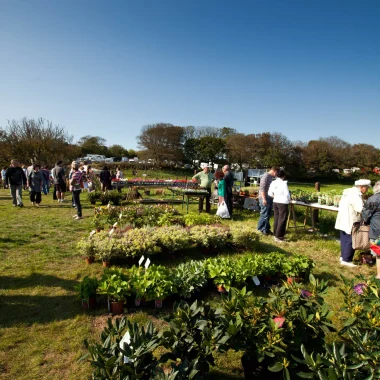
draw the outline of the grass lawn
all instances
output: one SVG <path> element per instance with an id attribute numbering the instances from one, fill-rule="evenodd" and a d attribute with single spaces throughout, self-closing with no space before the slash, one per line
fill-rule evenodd
<path id="1" fill-rule="evenodd" d="M 23 193 L 25 208 L 13 208 L 8 190 L 0 190 L 0 258 L 1 262 L 0 283 L 0 379 L 89 379 L 91 374 L 90 365 L 77 361 L 85 352 L 82 340 L 89 337 L 96 338 L 109 316 L 104 308 L 91 312 L 84 312 L 73 288 L 86 275 L 99 277 L 104 270 L 99 262 L 87 266 L 75 250 L 76 242 L 90 231 L 93 208 L 82 194 L 84 220 L 72 220 L 73 211 L 70 201 L 61 205 L 52 200 L 52 194 L 43 197 L 40 208 L 33 207 L 28 200 L 28 192 Z M 262 237 L 259 252 L 281 251 L 290 254 L 297 253 L 312 257 L 316 261 L 315 275 L 329 280 L 331 286 L 325 300 L 335 312 L 334 322 L 339 324 L 341 298 L 338 288 L 341 283 L 340 274 L 350 277 L 360 273 L 369 276 L 375 274 L 375 268 L 366 266 L 354 268 L 339 267 L 339 246 L 333 226 L 335 216 L 324 212 L 320 217 L 324 234 L 313 234 L 303 231 L 288 233 L 288 242 L 279 246 L 269 237 Z M 212 370 L 211 379 L 243 379 L 239 353 L 229 352 L 217 357 L 218 367 Z M 168 308 L 160 310 L 130 308 L 127 315 L 134 320 L 144 322 L 151 318 L 157 326 L 165 323 L 161 320 L 171 312 Z M 245 211 L 236 213 L 234 219 L 244 221 L 255 229 L 258 215 Z M 209 297 L 210 301 L 217 303 L 217 295 Z M 163 263 L 156 256 L 151 261 Z M 196 211 L 196 204 L 191 204 L 191 210 Z M 203 256 L 195 252 L 197 259 Z M 303 210 L 298 210 L 300 217 Z"/>

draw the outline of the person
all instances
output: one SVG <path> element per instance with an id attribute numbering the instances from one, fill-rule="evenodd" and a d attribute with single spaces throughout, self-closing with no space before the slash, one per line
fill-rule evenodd
<path id="1" fill-rule="evenodd" d="M 218 200 L 218 205 L 219 205 L 224 201 L 225 191 L 225 186 L 224 175 L 223 171 L 217 171 L 214 176 L 216 180 L 216 185 Z"/>
<path id="2" fill-rule="evenodd" d="M 33 165 L 33 169 L 29 175 L 28 178 L 28 185 L 30 192 L 30 200 L 32 204 L 38 207 L 40 207 L 39 206 L 41 202 L 41 193 L 43 186 L 44 179 L 42 171 L 41 172 L 40 167 L 38 164 L 34 164 L 36 165 Z"/>
<path id="3" fill-rule="evenodd" d="M 120 168 L 121 167 L 117 167 L 116 170 L 116 179 L 123 179 L 123 173 Z"/>
<path id="4" fill-rule="evenodd" d="M 80 170 L 82 173 L 83 187 L 83 191 L 89 191 L 88 188 L 88 180 L 86 168 L 83 164 L 80 168 Z"/>
<path id="5" fill-rule="evenodd" d="M 52 171 L 52 175 L 54 179 L 55 188 L 56 192 L 56 195 L 58 202 L 64 202 L 64 200 L 66 189 L 66 183 L 65 170 L 62 165 L 63 163 L 60 159 L 56 164 Z"/>
<path id="6" fill-rule="evenodd" d="M 11 160 L 11 166 L 7 169 L 5 174 L 6 184 L 9 185 L 11 193 L 14 208 L 15 206 L 23 207 L 22 197 L 22 193 L 23 185 L 27 183 L 27 179 L 23 170 L 19 165 L 18 160 Z"/>
<path id="7" fill-rule="evenodd" d="M 230 218 L 232 218 L 233 206 L 233 197 L 232 192 L 234 181 L 234 176 L 230 169 L 229 165 L 225 165 L 222 169 L 224 174 L 224 182 L 225 186 L 224 199 L 226 203 L 230 216 Z"/>
<path id="8" fill-rule="evenodd" d="M 99 178 L 100 178 L 101 186 L 101 191 L 104 192 L 110 188 L 111 184 L 111 174 L 107 166 L 104 166 L 100 173 Z"/>
<path id="9" fill-rule="evenodd" d="M 7 187 L 6 179 L 5 176 L 6 178 L 6 173 L 7 167 L 3 167 L 1 171 L 1 176 L 3 184 L 3 188 L 6 189 Z"/>
<path id="10" fill-rule="evenodd" d="M 23 164 L 22 167 L 22 169 L 25 175 L 25 178 L 28 178 L 28 174 L 26 165 Z M 23 186 L 24 190 L 27 190 L 27 181 L 23 183 Z"/>
<path id="11" fill-rule="evenodd" d="M 281 169 L 277 171 L 277 178 L 273 181 L 271 183 L 268 190 L 268 196 L 273 198 L 274 219 L 273 232 L 275 241 L 280 243 L 285 241 L 285 236 L 287 220 L 289 212 L 288 207 L 290 199 L 290 193 L 288 188 L 287 181 L 285 181 L 285 171 Z"/>
<path id="12" fill-rule="evenodd" d="M 373 189 L 374 194 L 366 201 L 363 207 L 362 214 L 362 219 L 365 223 L 370 225 L 370 230 L 369 234 L 370 242 L 373 243 L 380 237 L 380 181 L 377 181 Z M 377 274 L 376 278 L 380 280 L 380 257 L 375 252 L 371 250 L 372 255 L 376 256 L 376 260 Z"/>
<path id="13" fill-rule="evenodd" d="M 366 193 L 371 185 L 370 179 L 361 179 L 356 181 L 355 182 L 355 186 L 344 190 L 339 204 L 338 213 L 335 225 L 335 229 L 340 230 L 340 243 L 341 249 L 340 264 L 351 267 L 356 267 L 356 265 L 352 262 L 355 251 L 352 246 L 352 237 L 351 232 L 354 223 L 361 221 L 361 214 L 363 207 L 362 195 Z"/>
<path id="14" fill-rule="evenodd" d="M 50 183 L 50 173 L 49 168 L 50 167 L 46 166 L 42 169 L 43 181 L 43 188 L 42 188 L 44 195 L 47 195 L 49 193 Z"/>
<path id="15" fill-rule="evenodd" d="M 75 206 L 77 210 L 77 214 L 72 217 L 77 220 L 82 219 L 82 209 L 80 201 L 80 195 L 82 190 L 83 182 L 83 177 L 82 173 L 79 169 L 79 165 L 77 162 L 73 161 L 71 165 L 72 173 L 71 172 L 70 186 L 70 190 L 72 193 Z"/>
<path id="16" fill-rule="evenodd" d="M 214 179 L 213 173 L 209 172 L 209 167 L 210 169 L 211 165 L 206 165 L 201 172 L 198 173 L 193 176 L 192 179 L 195 182 L 200 181 L 200 188 L 205 189 L 207 190 L 208 194 L 207 196 L 199 198 L 199 212 L 203 212 L 203 207 L 204 199 L 206 199 L 206 212 L 209 213 L 210 211 L 211 186 Z"/>
<path id="17" fill-rule="evenodd" d="M 270 227 L 270 219 L 272 211 L 273 203 L 273 199 L 270 197 L 268 197 L 268 191 L 274 177 L 276 176 L 278 168 L 273 166 L 268 172 L 263 175 L 260 181 L 259 198 L 260 215 L 257 227 L 258 231 L 265 235 L 269 235 L 272 234 Z"/>

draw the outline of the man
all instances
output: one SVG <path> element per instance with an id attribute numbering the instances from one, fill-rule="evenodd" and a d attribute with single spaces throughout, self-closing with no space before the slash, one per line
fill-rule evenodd
<path id="1" fill-rule="evenodd" d="M 63 167 L 62 166 L 62 162 L 61 160 L 56 163 L 56 165 L 52 171 L 52 175 L 54 179 L 54 182 L 56 190 L 56 194 L 58 202 L 64 202 L 64 198 L 66 190 L 66 182 L 65 171 Z"/>
<path id="2" fill-rule="evenodd" d="M 199 212 L 203 212 L 203 207 L 204 197 L 206 200 L 206 212 L 209 213 L 210 211 L 211 186 L 213 182 L 214 178 L 214 175 L 210 172 L 209 171 L 209 167 L 210 169 L 211 165 L 206 165 L 201 172 L 195 174 L 192 178 L 194 182 L 199 181 L 200 181 L 200 188 L 203 188 L 207 190 L 208 194 L 207 196 L 199 198 Z"/>
<path id="3" fill-rule="evenodd" d="M 233 201 L 232 190 L 234 182 L 234 176 L 230 169 L 229 165 L 224 165 L 226 166 L 223 166 L 222 170 L 224 174 L 225 189 L 225 193 L 224 197 L 230 216 L 231 219 L 232 217 L 233 205 Z"/>
<path id="4" fill-rule="evenodd" d="M 258 231 L 265 235 L 269 235 L 273 233 L 270 230 L 270 219 L 272 211 L 273 204 L 273 200 L 268 194 L 269 187 L 274 177 L 276 176 L 278 169 L 277 167 L 272 167 L 268 172 L 264 174 L 260 181 L 259 197 L 260 215 L 257 228 Z"/>
<path id="5" fill-rule="evenodd" d="M 27 179 L 23 170 L 19 165 L 18 160 L 12 160 L 11 165 L 6 171 L 5 176 L 5 180 L 7 184 L 9 184 L 14 207 L 18 206 L 23 208 L 22 196 L 22 192 L 23 184 L 27 184 Z"/>

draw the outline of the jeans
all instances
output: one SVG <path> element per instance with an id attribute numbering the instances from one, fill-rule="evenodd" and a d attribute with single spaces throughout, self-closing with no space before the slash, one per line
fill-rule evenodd
<path id="1" fill-rule="evenodd" d="M 80 190 L 73 190 L 72 192 L 75 203 L 77 210 L 77 215 L 80 217 L 82 217 L 82 209 L 80 201 L 81 188 Z"/>
<path id="2" fill-rule="evenodd" d="M 43 188 L 42 188 L 44 195 L 47 195 L 49 192 L 50 185 L 50 181 L 48 181 L 44 180 L 43 184 Z"/>
<path id="3" fill-rule="evenodd" d="M 289 211 L 288 208 L 288 204 L 277 203 L 273 203 L 274 215 L 274 219 L 273 232 L 275 237 L 281 240 L 283 240 L 285 235 L 286 229 L 287 220 Z"/>
<path id="4" fill-rule="evenodd" d="M 352 247 L 352 235 L 348 234 L 343 231 L 340 231 L 340 236 L 341 254 L 342 260 L 346 262 L 352 262 L 354 255 L 355 251 Z"/>
<path id="5" fill-rule="evenodd" d="M 13 202 L 13 205 L 22 205 L 22 191 L 23 185 L 21 184 L 19 185 L 10 185 L 10 189 Z"/>
<path id="6" fill-rule="evenodd" d="M 262 231 L 260 232 L 268 233 L 270 230 L 270 219 L 272 211 L 273 203 L 273 199 L 269 197 L 267 197 L 267 205 L 263 204 L 262 198 L 259 199 L 260 213 L 259 222 L 258 220 L 257 230 Z"/>

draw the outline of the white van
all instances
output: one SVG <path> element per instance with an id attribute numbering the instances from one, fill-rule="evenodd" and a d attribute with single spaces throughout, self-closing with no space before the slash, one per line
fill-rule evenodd
<path id="1" fill-rule="evenodd" d="M 114 162 L 114 158 L 112 157 L 110 158 L 105 158 L 105 163 L 113 163 Z"/>

